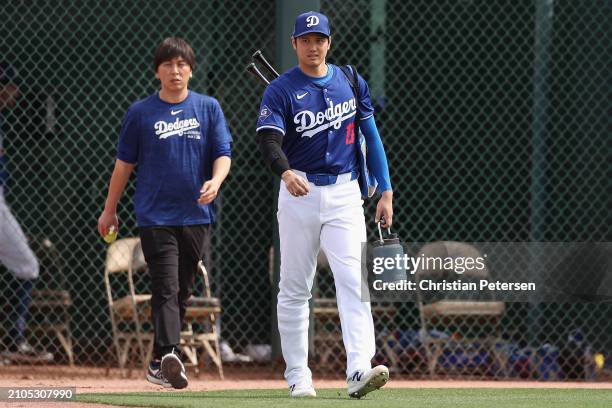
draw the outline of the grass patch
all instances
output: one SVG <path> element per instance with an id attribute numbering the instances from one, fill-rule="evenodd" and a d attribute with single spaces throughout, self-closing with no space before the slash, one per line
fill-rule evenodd
<path id="1" fill-rule="evenodd" d="M 317 389 L 317 397 L 310 399 L 289 399 L 287 390 L 238 390 L 195 392 L 165 392 L 94 394 L 78 394 L 77 401 L 128 406 L 151 407 L 202 408 L 263 408 L 284 407 L 299 408 L 303 407 L 316 408 L 330 407 L 387 408 L 404 408 L 409 407 L 430 408 L 474 408 L 523 408 L 528 407 L 549 408 L 608 408 L 612 406 L 612 390 L 566 389 L 486 389 L 473 388 L 469 389 L 383 389 L 372 393 L 360 400 L 349 399 L 344 389 Z"/>

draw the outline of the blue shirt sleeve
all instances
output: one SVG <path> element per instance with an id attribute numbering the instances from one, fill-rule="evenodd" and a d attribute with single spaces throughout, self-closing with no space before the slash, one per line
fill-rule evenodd
<path id="1" fill-rule="evenodd" d="M 281 92 L 273 85 L 267 87 L 264 93 L 260 107 L 260 114 L 257 123 L 256 131 L 259 131 L 263 129 L 273 129 L 279 131 L 284 135 L 285 133 L 285 110 L 284 108 L 285 104 Z"/>
<path id="2" fill-rule="evenodd" d="M 366 158 L 368 165 L 378 184 L 378 191 L 383 192 L 392 189 L 390 180 L 389 169 L 384 147 L 375 123 L 374 117 L 371 115 L 360 123 L 360 128 L 366 140 L 367 150 Z"/>
<path id="3" fill-rule="evenodd" d="M 117 149 L 117 158 L 122 161 L 132 164 L 136 164 L 138 160 L 139 150 L 139 119 L 135 109 L 132 105 L 126 113 L 123 119 Z"/>
<path id="4" fill-rule="evenodd" d="M 364 121 L 369 118 L 373 116 L 374 112 L 374 108 L 372 105 L 369 88 L 367 82 L 358 74 L 359 92 L 359 115 L 361 121 Z"/>
<path id="5" fill-rule="evenodd" d="M 212 151 L 212 161 L 216 160 L 219 157 L 224 156 L 231 157 L 231 149 L 233 141 L 227 123 L 220 105 L 217 100 L 213 100 L 210 125 L 211 129 Z"/>

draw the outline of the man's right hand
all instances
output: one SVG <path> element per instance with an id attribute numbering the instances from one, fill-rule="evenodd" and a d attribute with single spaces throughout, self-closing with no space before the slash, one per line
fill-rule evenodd
<path id="1" fill-rule="evenodd" d="M 305 196 L 309 191 L 309 185 L 308 181 L 304 178 L 296 174 L 291 170 L 287 170 L 283 172 L 281 177 L 286 186 L 286 187 L 290 194 L 296 197 Z"/>
<path id="2" fill-rule="evenodd" d="M 115 226 L 115 231 L 119 231 L 118 220 L 116 213 L 117 212 L 103 211 L 98 220 L 98 231 L 101 237 L 106 236 L 111 225 Z"/>

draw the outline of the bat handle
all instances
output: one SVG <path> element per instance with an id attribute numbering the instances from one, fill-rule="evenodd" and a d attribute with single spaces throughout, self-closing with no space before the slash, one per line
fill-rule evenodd
<path id="1" fill-rule="evenodd" d="M 254 63 L 249 63 L 245 69 L 246 69 L 246 71 L 250 73 L 256 77 L 266 85 L 269 85 L 269 81 L 261 72 Z"/>
<path id="2" fill-rule="evenodd" d="M 255 61 L 259 61 L 274 78 L 276 78 L 280 76 L 279 74 L 267 60 L 261 51 L 262 50 L 257 50 L 252 56 L 252 57 Z"/>

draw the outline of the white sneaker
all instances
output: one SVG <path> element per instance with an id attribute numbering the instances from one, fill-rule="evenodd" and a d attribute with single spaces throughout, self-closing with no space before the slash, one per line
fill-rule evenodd
<path id="1" fill-rule="evenodd" d="M 185 373 L 185 369 L 183 364 L 180 359 L 175 353 L 171 352 L 163 356 L 161 362 L 161 371 L 164 378 L 171 384 L 173 388 L 177 389 L 181 389 L 187 387 L 188 381 Z"/>
<path id="2" fill-rule="evenodd" d="M 290 397 L 298 397 L 296 398 L 305 397 L 316 397 L 316 392 L 313 386 L 312 385 L 302 386 L 296 386 L 296 384 L 294 384 L 289 387 L 289 391 Z"/>
<path id="3" fill-rule="evenodd" d="M 154 384 L 162 386 L 166 388 L 171 388 L 172 386 L 164 377 L 162 373 L 159 361 L 155 363 L 151 362 L 149 365 L 146 376 L 146 379 L 150 382 Z"/>
<path id="4" fill-rule="evenodd" d="M 389 381 L 389 371 L 387 367 L 383 365 L 379 365 L 369 370 L 360 370 L 356 371 L 347 379 L 348 391 L 349 396 L 353 398 L 360 398 L 371 392 L 383 387 Z"/>
<path id="5" fill-rule="evenodd" d="M 26 341 L 22 341 L 22 342 L 2 354 L 5 360 L 8 360 L 14 363 L 49 363 L 53 361 L 54 357 L 52 353 L 42 350 L 38 350 L 33 347 Z"/>

